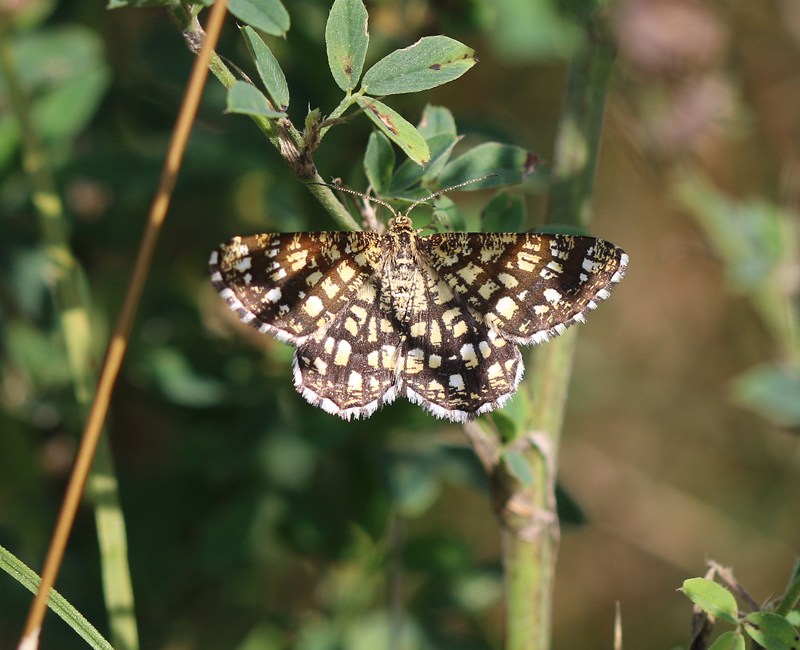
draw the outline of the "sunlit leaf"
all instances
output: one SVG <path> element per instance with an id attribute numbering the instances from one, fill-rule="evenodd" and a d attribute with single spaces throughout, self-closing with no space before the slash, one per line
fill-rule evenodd
<path id="1" fill-rule="evenodd" d="M 368 25 L 368 14 L 362 0 L 335 0 L 331 8 L 325 30 L 326 46 L 330 70 L 337 84 L 342 90 L 349 91 L 356 87 L 361 76 L 369 42 Z"/>
<path id="2" fill-rule="evenodd" d="M 290 27 L 290 17 L 280 0 L 229 0 L 228 10 L 236 17 L 255 28 L 272 35 L 284 36 Z"/>
<path id="3" fill-rule="evenodd" d="M 444 36 L 423 37 L 414 44 L 402 50 L 396 50 L 379 61 L 365 73 L 361 86 L 370 94 L 380 96 L 402 93 L 419 92 L 444 84 L 460 77 L 477 62 L 474 51 L 455 40 Z"/>
<path id="4" fill-rule="evenodd" d="M 708 650 L 745 650 L 745 640 L 741 633 L 737 631 L 729 631 L 722 634 L 709 646 Z"/>
<path id="5" fill-rule="evenodd" d="M 718 619 L 734 624 L 738 623 L 736 602 L 733 595 L 726 589 L 714 581 L 702 578 L 693 578 L 684 581 L 681 591 L 703 610 Z"/>
<path id="6" fill-rule="evenodd" d="M 359 97 L 357 101 L 360 106 L 365 109 L 365 113 L 380 129 L 388 138 L 398 144 L 411 160 L 421 165 L 430 160 L 430 152 L 427 144 L 415 127 L 406 120 L 395 111 L 379 101 L 368 97 Z"/>
<path id="7" fill-rule="evenodd" d="M 255 31 L 250 26 L 243 26 L 242 31 L 249 49 L 254 59 L 260 77 L 276 109 L 284 111 L 288 108 L 290 99 L 286 80 L 278 62 L 267 45 Z"/>

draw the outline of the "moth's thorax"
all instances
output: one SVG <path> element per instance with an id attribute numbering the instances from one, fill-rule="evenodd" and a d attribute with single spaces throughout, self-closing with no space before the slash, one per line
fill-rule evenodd
<path id="1" fill-rule="evenodd" d="M 414 230 L 410 218 L 404 215 L 400 215 L 394 219 L 388 233 L 389 244 L 386 248 L 381 279 L 381 291 L 384 307 L 401 321 L 405 321 L 405 316 L 409 313 L 413 302 L 413 296 L 419 285 L 419 270 L 420 263 L 418 249 L 419 239 Z"/>

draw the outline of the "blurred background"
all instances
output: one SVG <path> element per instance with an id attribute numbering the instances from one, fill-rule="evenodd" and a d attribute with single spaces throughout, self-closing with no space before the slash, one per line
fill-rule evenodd
<path id="1" fill-rule="evenodd" d="M 554 648 L 610 648 L 615 602 L 620 601 L 626 648 L 687 646 L 690 634 L 691 603 L 676 591 L 684 579 L 704 574 L 708 558 L 728 566 L 759 603 L 782 594 L 800 546 L 800 375 L 793 326 L 798 284 L 798 197 L 800 193 L 800 4 L 793 0 L 617 0 L 608 8 L 608 28 L 620 48 L 608 98 L 596 187 L 593 233 L 622 247 L 631 257 L 628 277 L 581 329 L 560 461 L 561 506 L 572 505 L 562 532 L 555 593 Z M 387 647 L 391 608 L 405 613 L 405 648 L 499 649 L 502 635 L 500 540 L 481 469 L 460 430 L 401 400 L 364 422 L 346 423 L 308 405 L 291 387 L 291 349 L 238 323 L 212 289 L 205 266 L 211 249 L 236 234 L 336 228 L 247 116 L 224 114 L 225 89 L 210 77 L 114 397 L 108 431 L 119 478 L 142 647 L 175 650 L 216 648 L 325 650 Z M 78 0 L 5 0 L 3 46 L 11 48 L 68 215 L 70 243 L 86 274 L 98 355 L 116 319 L 193 57 L 160 7 L 108 9 Z M 51 294 L 52 276 L 21 161 L 19 133 L 2 80 L 0 104 L 0 544 L 40 571 L 82 425 Z M 425 35 L 444 33 L 476 49 L 480 63 L 459 80 L 425 94 L 393 96 L 388 103 L 415 124 L 427 103 L 449 107 L 467 144 L 490 139 L 526 147 L 544 159 L 543 172 L 513 190 L 527 199 L 526 230 L 543 224 L 548 175 L 570 53 L 582 40 L 565 3 L 546 0 L 376 0 L 368 3 L 371 39 L 367 65 Z M 324 39 L 328 0 L 287 1 L 292 24 L 286 39 L 265 37 L 289 80 L 291 118 L 301 126 L 309 106 L 330 113 L 342 97 L 327 68 Z M 106 632 L 94 521 L 88 505 L 80 511 L 56 588 L 102 631 Z M 366 189 L 362 158 L 371 125 L 364 116 L 329 131 L 315 159 L 320 175 Z M 0 648 L 15 648 L 32 596 L 4 572 L 0 577 Z M 253 76 L 255 70 L 230 16 L 218 51 Z M 66 625 L 49 613 L 42 647 L 86 647 Z M 452 193 L 473 225 L 491 193 Z"/>

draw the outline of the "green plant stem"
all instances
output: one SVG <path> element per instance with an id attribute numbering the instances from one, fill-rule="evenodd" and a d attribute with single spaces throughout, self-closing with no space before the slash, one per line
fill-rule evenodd
<path id="1" fill-rule="evenodd" d="M 604 113 L 607 84 L 612 70 L 615 51 L 612 44 L 589 32 L 586 44 L 575 53 L 570 65 L 565 96 L 555 146 L 552 183 L 548 216 L 548 222 L 552 224 L 565 224 L 588 229 L 592 212 L 591 205 L 597 159 Z"/>
<path id="2" fill-rule="evenodd" d="M 43 240 L 54 279 L 53 292 L 71 371 L 75 396 L 83 414 L 87 414 L 96 381 L 94 369 L 99 366 L 94 347 L 97 343 L 90 321 L 91 309 L 85 276 L 70 247 L 63 207 L 45 149 L 32 120 L 28 102 L 20 82 L 8 30 L 7 17 L 0 14 L 0 68 L 4 77 L 12 111 L 20 126 L 23 168 L 31 185 L 32 201 L 37 213 Z M 99 446 L 89 485 L 101 482 L 106 485 L 102 504 L 95 502 L 95 516 L 98 532 L 105 601 L 114 646 L 119 650 L 137 650 L 138 642 L 124 522 L 110 448 L 105 433 Z"/>
<path id="3" fill-rule="evenodd" d="M 524 385 L 531 407 L 526 432 L 514 444 L 524 443 L 524 452 L 534 479 L 532 486 L 522 487 L 509 477 L 504 492 L 513 495 L 506 502 L 517 505 L 503 515 L 507 609 L 506 650 L 546 650 L 550 647 L 552 599 L 555 563 L 560 536 L 554 494 L 560 438 L 576 340 L 576 330 L 571 330 L 553 341 L 535 348 L 528 356 L 529 375 Z M 613 63 L 613 49 L 609 42 L 593 39 L 591 33 L 583 48 L 576 52 L 570 64 L 564 105 L 557 133 L 548 221 L 588 229 L 591 216 L 591 202 L 607 86 Z"/>
<path id="4" fill-rule="evenodd" d="M 793 576 L 793 577 L 780 604 L 774 612 L 785 617 L 797 606 L 800 601 L 800 575 L 796 569 Z"/>

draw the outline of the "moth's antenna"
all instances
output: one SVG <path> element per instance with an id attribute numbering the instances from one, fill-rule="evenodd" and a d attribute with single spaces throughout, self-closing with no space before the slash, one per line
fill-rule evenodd
<path id="1" fill-rule="evenodd" d="M 382 200 L 342 186 L 316 182 L 310 182 L 306 184 L 322 185 L 336 191 L 342 191 L 354 195 L 359 196 L 365 199 L 386 206 L 393 214 L 395 218 L 399 216 L 396 210 L 388 203 Z"/>
<path id="2" fill-rule="evenodd" d="M 421 204 L 440 195 L 455 189 L 493 177 L 499 176 L 499 174 L 491 174 L 486 176 L 474 179 L 451 186 L 450 187 L 441 189 L 428 196 L 413 203 L 410 207 L 405 210 L 404 214 L 408 215 L 412 209 Z"/>

